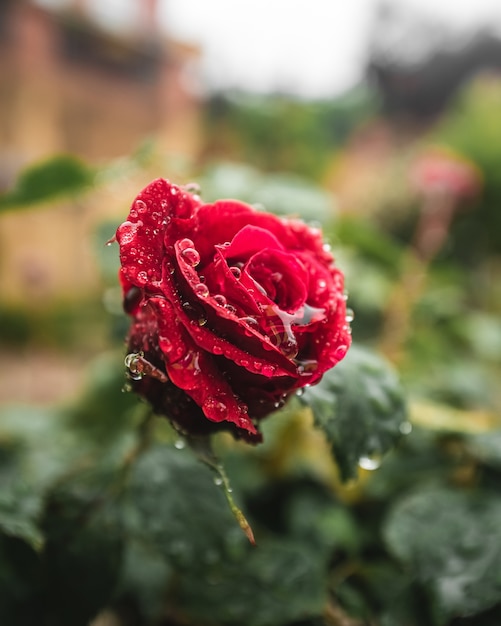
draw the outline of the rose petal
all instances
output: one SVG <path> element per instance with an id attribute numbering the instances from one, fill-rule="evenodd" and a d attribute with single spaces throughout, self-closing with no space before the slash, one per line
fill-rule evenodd
<path id="1" fill-rule="evenodd" d="M 121 277 L 122 283 L 126 283 L 158 292 L 161 276 L 161 266 L 159 262 L 164 253 L 164 241 L 165 233 L 173 217 L 191 217 L 200 201 L 187 192 L 163 179 L 157 179 L 148 185 L 136 198 L 133 203 L 127 220 L 117 228 L 116 237 L 120 245 Z"/>
<path id="2" fill-rule="evenodd" d="M 259 251 L 250 258 L 245 266 L 246 271 L 266 292 L 268 297 L 282 310 L 289 313 L 294 313 L 305 303 L 308 289 L 309 277 L 303 265 L 293 254 L 277 249 L 266 248 Z"/>
<path id="3" fill-rule="evenodd" d="M 167 373 L 171 381 L 178 387 L 186 392 L 201 408 L 208 419 L 215 422 L 227 421 L 253 434 L 257 433 L 256 429 L 245 408 L 237 402 L 230 386 L 224 378 L 214 361 L 213 357 L 207 352 L 198 348 L 185 328 L 180 324 L 173 307 L 167 300 L 159 298 L 151 298 L 150 303 L 157 308 L 159 336 L 168 337 L 172 343 L 183 347 L 185 353 L 179 357 L 179 351 L 174 347 L 166 349 L 159 341 L 160 347 L 164 355 Z M 175 359 L 171 358 L 174 350 Z"/>
<path id="4" fill-rule="evenodd" d="M 267 378 L 274 376 L 295 375 L 295 365 L 283 357 L 270 342 L 269 338 L 258 333 L 250 324 L 250 317 L 240 318 L 234 313 L 218 304 L 213 296 L 197 296 L 196 287 L 201 284 L 197 273 L 182 257 L 178 246 L 177 254 L 182 276 L 186 282 L 175 286 L 170 278 L 163 282 L 164 294 L 173 307 L 173 315 L 183 324 L 197 346 L 217 356 L 222 356 L 255 373 Z M 183 306 L 183 301 L 178 288 L 185 297 L 186 306 Z M 210 328 L 217 328 L 218 334 L 214 333 Z M 226 339 L 221 336 L 223 332 L 227 335 Z M 190 290 L 189 298 L 186 289 Z"/>

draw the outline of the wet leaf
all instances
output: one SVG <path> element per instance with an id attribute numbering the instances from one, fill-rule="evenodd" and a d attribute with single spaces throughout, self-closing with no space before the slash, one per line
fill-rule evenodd
<path id="1" fill-rule="evenodd" d="M 41 622 L 43 606 L 42 582 L 40 560 L 39 556 L 33 548 L 19 538 L 0 534 L 0 623 L 5 625 L 28 626 L 38 626 Z"/>
<path id="2" fill-rule="evenodd" d="M 301 399 L 311 407 L 317 425 L 324 430 L 328 439 L 332 446 L 333 453 L 338 463 L 342 479 L 347 480 L 356 476 L 358 464 L 367 469 L 376 469 L 381 456 L 390 448 L 407 429 L 406 416 L 406 407 L 402 388 L 394 371 L 383 359 L 367 349 L 354 345 L 341 363 L 326 373 L 320 383 L 307 389 Z"/>
<path id="3" fill-rule="evenodd" d="M 110 478 L 97 473 L 91 477 L 82 475 L 52 491 L 48 499 L 43 524 L 45 542 L 42 556 L 47 616 L 47 622 L 54 626 L 85 626 L 110 600 L 118 582 L 123 546 L 121 531 L 107 484 Z"/>
<path id="4" fill-rule="evenodd" d="M 327 573 L 324 555 L 311 549 L 311 545 L 291 540 L 266 539 L 256 548 L 249 547 L 240 558 L 226 558 L 220 561 L 203 563 L 199 568 L 187 572 L 181 579 L 177 590 L 180 606 L 185 613 L 196 620 L 206 620 L 208 616 L 215 623 L 223 625 L 245 624 L 249 626 L 280 626 L 301 619 L 321 615 L 327 599 Z"/>
<path id="5" fill-rule="evenodd" d="M 395 505 L 386 521 L 384 529 L 384 537 L 390 550 L 429 591 L 436 604 L 440 623 L 453 616 L 467 616 L 489 608 L 501 600 L 501 503 L 496 495 L 488 492 L 465 492 L 442 488 L 436 488 L 419 491 L 405 497 Z"/>

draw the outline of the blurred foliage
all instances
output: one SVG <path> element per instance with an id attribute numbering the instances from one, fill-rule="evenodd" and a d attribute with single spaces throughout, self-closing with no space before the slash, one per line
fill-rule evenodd
<path id="1" fill-rule="evenodd" d="M 453 253 L 466 262 L 479 262 L 492 253 L 501 254 L 501 215 L 498 208 L 501 201 L 501 174 L 499 170 L 501 155 L 501 120 L 498 113 L 501 102 L 501 85 L 498 79 L 490 77 L 481 77 L 466 85 L 451 108 L 433 131 L 431 139 L 450 147 L 471 160 L 481 171 L 484 183 L 483 194 L 474 211 L 465 211 L 458 219 L 454 229 L 454 238 L 452 239 Z"/>
<path id="2" fill-rule="evenodd" d="M 228 509 L 220 481 L 170 426 L 127 391 L 122 344 L 128 323 L 121 308 L 116 248 L 103 245 L 117 226 L 108 220 L 97 225 L 92 242 L 104 289 L 101 302 L 53 303 L 36 313 L 1 304 L 0 336 L 11 351 L 49 345 L 79 353 L 109 348 L 91 363 L 83 392 L 73 400 L 54 407 L 5 406 L 0 409 L 0 623 L 18 626 L 84 624 L 145 626 L 496 626 L 501 622 L 500 501 L 501 459 L 501 305 L 498 204 L 501 199 L 497 168 L 500 82 L 474 82 L 437 123 L 406 145 L 391 145 L 387 152 L 405 169 L 410 153 L 441 142 L 478 166 L 486 187 L 475 203 L 454 212 L 437 255 L 421 256 L 414 237 L 424 211 L 423 200 L 409 190 L 396 199 L 389 179 L 377 213 L 343 213 L 331 191 L 319 185 L 332 158 L 349 148 L 346 141 L 373 110 L 371 100 L 311 104 L 275 99 L 220 98 L 211 103 L 205 157 L 196 176 L 206 201 L 232 196 L 283 215 L 291 213 L 321 224 L 347 280 L 355 344 L 344 361 L 263 423 L 264 444 L 252 448 L 219 434 L 212 443 L 231 481 L 234 499 L 253 527 L 258 546 L 250 545 Z M 134 156 L 106 165 L 94 179 L 95 187 L 115 189 L 134 171 L 157 175 L 154 149 L 147 143 Z M 29 190 L 33 199 L 49 198 L 48 188 Z"/>
<path id="3" fill-rule="evenodd" d="M 285 96 L 262 97 L 245 94 L 218 94 L 211 99 L 206 110 L 206 122 L 205 159 L 210 160 L 221 158 L 252 164 L 263 170 L 277 172 L 283 171 L 297 174 L 311 180 L 320 180 L 329 164 L 334 151 L 340 148 L 353 129 L 376 112 L 377 108 L 376 100 L 371 92 L 361 86 L 334 101 L 329 100 L 310 103 L 292 99 Z"/>
<path id="4" fill-rule="evenodd" d="M 0 211 L 31 206 L 31 205 L 50 201 L 57 197 L 66 196 L 73 196 L 81 193 L 92 185 L 96 171 L 72 155 L 58 155 L 29 167 L 22 172 L 18 178 L 15 187 L 0 196 Z"/>

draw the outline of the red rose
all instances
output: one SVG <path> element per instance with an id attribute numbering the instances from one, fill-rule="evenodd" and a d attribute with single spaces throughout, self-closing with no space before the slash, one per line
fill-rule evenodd
<path id="1" fill-rule="evenodd" d="M 166 415 L 180 430 L 192 434 L 209 433 L 219 429 L 231 430 L 235 436 L 256 442 L 262 437 L 256 427 L 257 421 L 283 404 L 288 396 L 296 390 L 319 381 L 323 373 L 343 358 L 350 344 L 350 330 L 347 321 L 342 272 L 334 266 L 329 247 L 323 243 L 320 231 L 294 219 L 282 219 L 231 199 L 203 205 L 198 196 L 159 178 L 146 187 L 134 201 L 128 219 L 117 230 L 121 263 L 120 278 L 124 294 L 124 307 L 133 319 L 127 342 L 137 379 L 132 381 L 133 388 L 151 403 L 156 412 Z"/>

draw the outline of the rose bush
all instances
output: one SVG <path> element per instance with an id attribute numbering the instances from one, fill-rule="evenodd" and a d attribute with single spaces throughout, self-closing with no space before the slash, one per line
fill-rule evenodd
<path id="1" fill-rule="evenodd" d="M 157 413 L 166 415 L 181 432 L 197 435 L 224 429 L 251 442 L 259 442 L 258 420 L 280 407 L 294 391 L 319 381 L 323 374 L 343 358 L 350 344 L 342 273 L 335 265 L 329 246 L 323 243 L 321 231 L 295 219 L 282 219 L 231 199 L 204 205 L 198 196 L 163 179 L 157 179 L 147 186 L 134 201 L 127 220 L 117 230 L 121 262 L 120 279 L 123 290 L 125 311 L 133 318 L 128 337 L 128 364 L 132 370 L 132 388 L 149 401 Z"/>

